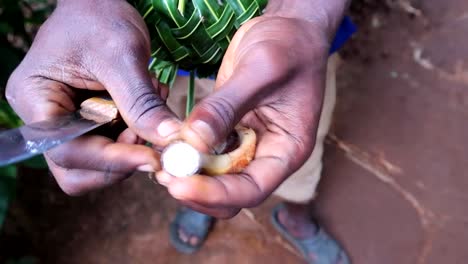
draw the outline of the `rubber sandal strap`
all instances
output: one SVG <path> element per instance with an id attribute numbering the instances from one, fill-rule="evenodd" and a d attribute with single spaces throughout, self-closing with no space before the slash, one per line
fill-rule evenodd
<path id="1" fill-rule="evenodd" d="M 311 239 L 300 239 L 294 238 L 278 220 L 278 214 L 280 210 L 284 209 L 284 204 L 281 204 L 274 208 L 271 217 L 271 221 L 273 225 L 289 242 L 293 244 L 310 263 L 317 264 L 349 264 L 350 262 L 346 254 L 339 244 L 325 232 L 320 226 L 317 232 Z M 311 259 L 311 255 L 313 255 L 313 259 Z"/>
<path id="2" fill-rule="evenodd" d="M 173 246 L 178 250 L 183 253 L 192 253 L 196 251 L 201 247 L 209 232 L 213 221 L 213 217 L 200 213 L 190 209 L 180 209 L 177 214 L 174 220 L 170 226 L 170 240 Z M 181 240 L 179 236 L 179 229 L 182 229 L 187 233 L 198 238 L 199 242 L 197 245 L 193 246 Z"/>

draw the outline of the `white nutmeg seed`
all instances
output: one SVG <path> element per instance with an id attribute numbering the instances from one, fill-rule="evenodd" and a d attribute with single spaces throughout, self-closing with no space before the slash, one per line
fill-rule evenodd
<path id="1" fill-rule="evenodd" d="M 201 168 L 202 164 L 202 155 L 193 147 L 189 144 L 184 142 L 175 142 L 166 148 L 162 154 L 161 158 L 163 169 L 168 173 L 176 177 L 188 177 L 193 175 L 199 172 Z"/>

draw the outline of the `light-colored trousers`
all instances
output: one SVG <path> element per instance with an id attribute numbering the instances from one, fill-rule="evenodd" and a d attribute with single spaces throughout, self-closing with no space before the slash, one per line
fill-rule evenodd
<path id="1" fill-rule="evenodd" d="M 324 149 L 324 142 L 332 121 L 334 107 L 336 100 L 336 73 L 339 59 L 337 54 L 330 57 L 328 64 L 326 87 L 324 98 L 324 102 L 320 119 L 316 142 L 312 154 L 303 166 L 286 180 L 280 186 L 273 194 L 289 202 L 301 203 L 303 204 L 307 203 L 313 199 L 315 195 L 317 186 L 321 176 L 322 166 L 322 157 Z M 184 118 L 185 112 L 186 93 L 188 81 L 186 77 L 178 77 L 171 90 L 167 101 L 169 106 L 180 118 Z M 197 101 L 205 97 L 211 93 L 214 87 L 214 81 L 207 79 L 197 79 L 195 83 L 196 99 Z"/>

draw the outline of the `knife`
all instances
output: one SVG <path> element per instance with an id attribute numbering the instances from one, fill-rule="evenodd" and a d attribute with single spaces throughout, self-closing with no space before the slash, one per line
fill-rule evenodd
<path id="1" fill-rule="evenodd" d="M 82 102 L 79 110 L 73 113 L 48 120 L 28 124 L 18 128 L 0 131 L 0 167 L 22 161 L 43 153 L 59 145 L 72 140 L 96 128 L 109 123 L 119 118 L 118 109 L 112 100 L 108 97 L 93 97 Z"/>

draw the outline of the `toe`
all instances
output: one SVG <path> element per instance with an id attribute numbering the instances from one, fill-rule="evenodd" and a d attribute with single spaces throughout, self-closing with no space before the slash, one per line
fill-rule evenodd
<path id="1" fill-rule="evenodd" d="M 185 243 L 187 243 L 189 241 L 189 237 L 184 231 L 181 227 L 178 231 L 179 238 Z"/>
<path id="2" fill-rule="evenodd" d="M 199 242 L 199 238 L 195 236 L 192 236 L 190 239 L 189 243 L 193 246 L 197 246 Z"/>

